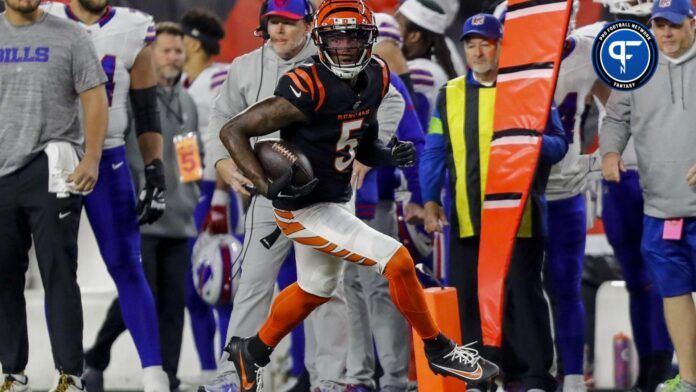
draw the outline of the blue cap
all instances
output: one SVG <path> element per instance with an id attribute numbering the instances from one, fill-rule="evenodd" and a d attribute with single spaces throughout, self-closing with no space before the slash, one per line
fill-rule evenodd
<path id="1" fill-rule="evenodd" d="M 464 24 L 460 40 L 464 40 L 468 35 L 473 34 L 479 35 L 491 39 L 496 40 L 502 38 L 502 26 L 499 20 L 492 14 L 481 13 L 472 16 L 467 19 Z"/>
<path id="2" fill-rule="evenodd" d="M 663 18 L 674 24 L 683 24 L 686 17 L 693 18 L 694 16 L 694 9 L 691 0 L 658 0 L 654 2 L 652 10 L 651 20 L 658 18 Z"/>
<path id="3" fill-rule="evenodd" d="M 311 13 L 307 1 L 309 0 L 268 0 L 266 12 L 261 17 L 276 16 L 280 16 L 292 20 L 299 20 L 305 18 L 305 16 Z"/>

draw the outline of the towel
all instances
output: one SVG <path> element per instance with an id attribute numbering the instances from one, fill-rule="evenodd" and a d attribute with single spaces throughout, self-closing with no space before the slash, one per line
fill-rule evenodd
<path id="1" fill-rule="evenodd" d="M 73 173 L 80 161 L 75 147 L 70 143 L 62 141 L 50 142 L 46 147 L 44 151 L 48 158 L 49 178 L 48 189 L 49 193 L 56 193 L 57 198 L 65 198 L 70 196 L 70 194 L 82 195 L 86 195 L 92 192 L 80 192 L 75 189 L 75 184 L 67 181 L 69 175 Z"/>

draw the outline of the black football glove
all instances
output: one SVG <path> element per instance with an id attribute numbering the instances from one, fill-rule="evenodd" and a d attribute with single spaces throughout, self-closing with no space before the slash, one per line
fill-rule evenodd
<path id="1" fill-rule="evenodd" d="M 416 151 L 415 147 L 413 143 L 409 141 L 399 141 L 395 136 L 389 141 L 389 146 L 391 146 L 392 165 L 400 168 L 411 167 L 415 165 L 416 155 Z"/>
<path id="2" fill-rule="evenodd" d="M 271 200 L 295 200 L 312 192 L 318 183 L 318 179 L 316 177 L 306 184 L 301 186 L 296 186 L 291 183 L 294 172 L 294 164 L 279 178 L 269 184 L 268 191 L 266 197 Z"/>
<path id="3" fill-rule="evenodd" d="M 155 223 L 164 213 L 166 205 L 165 197 L 166 191 L 165 179 L 163 163 L 160 159 L 156 159 L 145 166 L 145 186 L 139 196 L 137 211 L 139 225 Z"/>

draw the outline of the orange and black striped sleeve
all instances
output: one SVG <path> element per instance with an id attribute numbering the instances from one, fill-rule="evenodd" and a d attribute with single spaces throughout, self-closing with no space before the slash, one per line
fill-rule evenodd
<path id="1" fill-rule="evenodd" d="M 313 74 L 312 69 L 315 65 L 309 66 L 300 66 L 288 72 L 282 76 L 277 85 L 274 95 L 284 98 L 294 105 L 306 115 L 311 118 L 323 102 L 325 93 L 323 86 Z"/>
<path id="2" fill-rule="evenodd" d="M 388 66 L 386 62 L 379 57 L 374 54 L 373 59 L 380 65 L 381 71 L 382 83 L 381 94 L 382 98 L 385 96 L 389 88 L 390 82 L 390 71 Z"/>

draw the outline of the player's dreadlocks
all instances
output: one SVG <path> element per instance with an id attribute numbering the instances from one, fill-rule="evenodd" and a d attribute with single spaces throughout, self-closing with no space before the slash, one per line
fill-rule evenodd
<path id="1" fill-rule="evenodd" d="M 404 27 L 406 32 L 419 32 L 421 36 L 422 46 L 427 51 L 423 55 L 427 56 L 434 55 L 438 63 L 446 73 L 449 79 L 457 77 L 450 54 L 449 48 L 447 47 L 444 35 L 429 30 L 420 26 L 411 20 L 407 19 Z M 424 6 L 438 13 L 444 14 L 445 12 L 440 5 L 431 0 L 417 0 Z"/>
<path id="2" fill-rule="evenodd" d="M 417 25 L 409 20 L 407 20 L 404 26 L 407 32 L 420 32 L 422 39 L 423 47 L 430 49 L 424 54 L 427 56 L 434 55 L 438 63 L 446 73 L 450 79 L 457 76 L 453 63 L 451 59 L 450 52 L 447 46 L 443 35 L 432 32 Z"/>

